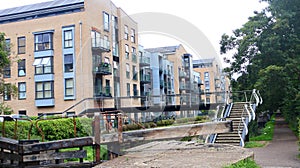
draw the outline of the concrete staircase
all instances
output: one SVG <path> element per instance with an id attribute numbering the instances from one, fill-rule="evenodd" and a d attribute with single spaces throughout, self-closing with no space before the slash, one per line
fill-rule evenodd
<path id="1" fill-rule="evenodd" d="M 241 146 L 240 145 L 241 140 L 238 132 L 239 129 L 241 133 L 242 132 L 244 128 L 244 124 L 242 122 L 242 117 L 247 117 L 248 115 L 246 111 L 244 111 L 244 108 L 245 102 L 242 102 L 238 103 L 234 103 L 231 110 L 229 117 L 226 117 L 226 120 L 232 120 L 232 122 L 233 132 L 227 133 L 221 133 L 216 135 L 216 138 L 214 143 L 221 144 L 228 144 L 237 146 Z"/>

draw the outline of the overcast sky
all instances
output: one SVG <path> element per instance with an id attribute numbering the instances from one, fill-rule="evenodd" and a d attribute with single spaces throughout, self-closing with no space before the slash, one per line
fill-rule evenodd
<path id="1" fill-rule="evenodd" d="M 259 0 L 112 0 L 117 6 L 122 8 L 126 13 L 130 15 L 145 12 L 158 12 L 170 14 L 181 18 L 196 26 L 207 37 L 218 53 L 219 53 L 219 42 L 223 33 L 231 33 L 234 29 L 239 28 L 245 23 L 246 23 L 249 16 L 253 16 L 253 11 L 259 11 L 267 5 L 265 4 L 259 3 Z M 146 48 L 180 44 L 179 43 L 181 42 L 162 35 L 146 34 L 142 34 L 140 37 L 140 43 Z M 0 0 L 0 9 L 40 2 L 47 1 L 49 0 Z"/>

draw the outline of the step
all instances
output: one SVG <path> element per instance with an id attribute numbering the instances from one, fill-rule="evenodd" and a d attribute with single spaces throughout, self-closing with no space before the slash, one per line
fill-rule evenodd
<path id="1" fill-rule="evenodd" d="M 216 140 L 240 140 L 240 137 L 238 136 L 234 136 L 236 137 L 217 137 Z"/>
<path id="2" fill-rule="evenodd" d="M 240 140 L 216 140 L 215 143 L 240 143 Z"/>

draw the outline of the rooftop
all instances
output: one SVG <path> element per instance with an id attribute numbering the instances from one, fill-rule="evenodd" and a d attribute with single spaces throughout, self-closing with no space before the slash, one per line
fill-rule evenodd
<path id="1" fill-rule="evenodd" d="M 181 45 L 176 45 L 178 46 L 168 46 L 162 47 L 152 48 L 144 49 L 147 51 L 151 53 L 162 53 L 164 54 L 176 52 L 176 51 L 179 47 Z"/>
<path id="2" fill-rule="evenodd" d="M 82 8 L 84 3 L 84 0 L 53 0 L 51 1 L 50 1 L 39 3 L 22 6 L 11 8 L 0 10 L 0 23 L 4 23 L 8 22 L 19 21 L 23 19 L 27 19 L 26 20 L 40 17 L 59 12 L 62 13 L 62 12 L 71 11 Z"/>
<path id="3" fill-rule="evenodd" d="M 193 60 L 193 64 L 195 65 L 196 64 L 200 64 L 213 63 L 215 60 L 215 58 L 210 58 L 208 59 L 203 59 L 197 60 Z"/>

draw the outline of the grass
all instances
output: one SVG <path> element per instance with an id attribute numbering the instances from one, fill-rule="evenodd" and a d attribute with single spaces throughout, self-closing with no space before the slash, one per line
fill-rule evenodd
<path id="1" fill-rule="evenodd" d="M 260 168 L 260 166 L 256 164 L 254 160 L 247 158 L 249 159 L 242 160 L 234 164 L 227 166 L 223 167 L 226 168 Z"/>
<path id="2" fill-rule="evenodd" d="M 273 116 L 270 121 L 266 123 L 265 127 L 262 131 L 261 135 L 253 137 L 250 137 L 250 141 L 271 141 L 273 138 L 274 131 L 275 119 Z"/>
<path id="3" fill-rule="evenodd" d="M 263 147 L 268 143 L 265 141 L 271 141 L 273 138 L 274 130 L 275 120 L 275 116 L 272 116 L 270 121 L 266 123 L 265 128 L 262 129 L 262 133 L 260 135 L 248 138 L 250 139 L 250 141 L 245 143 L 245 148 L 250 148 Z"/>
<path id="4" fill-rule="evenodd" d="M 268 143 L 265 141 L 249 141 L 251 142 L 246 142 L 244 147 L 247 148 L 254 148 L 263 147 Z"/>

